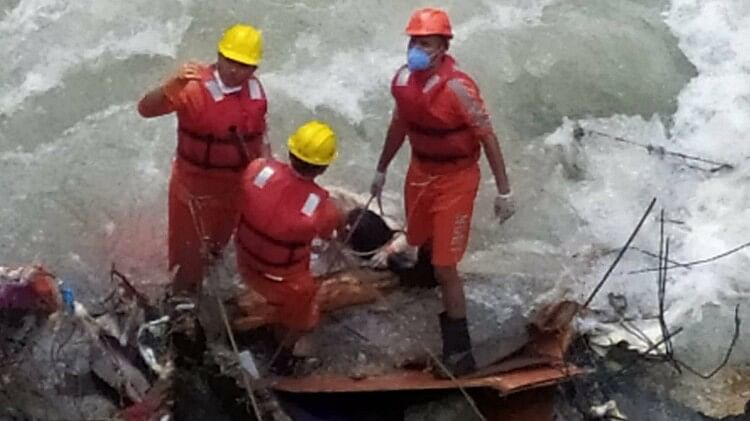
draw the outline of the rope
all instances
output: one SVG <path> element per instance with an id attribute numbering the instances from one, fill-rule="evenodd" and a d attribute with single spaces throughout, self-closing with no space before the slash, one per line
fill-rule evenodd
<path id="1" fill-rule="evenodd" d="M 254 394 L 253 389 L 248 374 L 242 367 L 239 351 L 227 316 L 225 307 L 219 296 L 214 293 L 211 282 L 207 282 L 209 293 L 215 297 L 224 326 L 232 347 L 233 353 L 241 373 L 245 389 L 247 394 L 250 399 L 254 414 L 259 421 L 263 419 L 262 414 Z M 205 235 L 205 231 L 203 226 L 199 208 L 200 204 L 199 200 L 207 200 L 196 197 L 192 197 L 188 200 L 188 204 L 193 222 L 201 243 L 201 254 L 204 261 L 204 270 L 206 273 L 206 277 L 208 277 L 212 261 L 209 250 L 209 246 L 210 238 Z"/>
<path id="2" fill-rule="evenodd" d="M 420 201 L 427 189 L 437 178 L 437 176 L 431 176 L 424 184 L 423 188 L 415 200 L 414 206 L 412 207 L 411 211 L 407 213 L 406 221 L 408 222 L 413 213 L 416 208 L 416 204 Z M 388 247 L 389 243 L 371 250 L 359 252 L 351 250 L 347 252 L 347 253 L 356 257 L 364 257 L 381 251 Z M 352 234 L 358 226 L 365 213 L 363 211 L 358 217 L 345 240 L 344 244 L 348 243 Z M 379 210 L 381 217 L 385 216 L 382 204 L 381 196 L 377 195 Z M 371 195 L 364 208 L 365 211 L 368 209 L 375 195 Z M 394 234 L 399 233 L 406 234 L 406 229 L 399 229 L 394 231 Z"/>

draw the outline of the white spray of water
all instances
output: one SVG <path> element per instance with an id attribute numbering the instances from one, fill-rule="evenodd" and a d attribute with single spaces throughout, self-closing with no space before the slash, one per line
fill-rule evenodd
<path id="1" fill-rule="evenodd" d="M 116 3 L 87 0 L 71 2 L 56 0 L 23 0 L 0 20 L 0 48 L 6 58 L 0 64 L 0 113 L 11 114 L 30 96 L 40 94 L 59 85 L 70 71 L 81 65 L 96 65 L 104 59 L 121 59 L 137 54 L 175 56 L 177 46 L 191 21 L 190 17 L 185 14 L 191 0 L 171 0 L 157 3 L 145 1 L 123 2 Z M 144 16 L 137 11 L 148 7 L 149 14 Z"/>
<path id="2" fill-rule="evenodd" d="M 652 196 L 657 197 L 671 222 L 665 227 L 671 240 L 670 258 L 679 262 L 690 262 L 714 256 L 750 241 L 750 129 L 750 7 L 743 0 L 723 1 L 673 0 L 665 19 L 679 39 L 681 48 L 700 72 L 678 96 L 678 108 L 669 131 L 657 120 L 645 121 L 638 117 L 620 116 L 579 121 L 584 129 L 606 133 L 611 136 L 589 135 L 578 144 L 572 137 L 573 123 L 568 121 L 545 140 L 548 146 L 562 149 L 560 175 L 574 163 L 585 174 L 582 180 L 559 184 L 587 228 L 573 235 L 570 244 L 589 241 L 601 250 L 620 247 Z M 731 325 L 731 309 L 750 295 L 746 269 L 750 261 L 750 250 L 745 249 L 712 263 L 685 269 L 671 269 L 667 292 L 667 322 L 673 326 L 690 327 L 700 322 L 706 325 L 711 337 L 678 337 L 683 353 L 704 364 L 715 364 L 728 341 L 724 326 Z M 613 279 L 603 290 L 595 304 L 606 308 L 606 292 L 625 293 L 636 313 L 656 314 L 656 272 L 633 275 L 634 270 L 656 266 L 656 260 L 631 250 Z M 613 141 L 613 135 L 640 143 L 731 164 L 735 169 L 711 173 L 690 168 L 687 161 Z M 658 222 L 652 214 L 635 245 L 641 249 L 658 252 Z M 613 257 L 609 255 L 596 261 L 579 292 L 583 295 L 598 280 Z M 707 304 L 723 309 L 709 319 L 702 318 Z M 653 321 L 640 324 L 643 330 L 658 335 L 659 327 Z"/>
<path id="3" fill-rule="evenodd" d="M 377 38 L 373 39 L 372 46 L 364 48 L 360 45 L 350 48 L 331 51 L 330 46 L 322 43 L 320 36 L 313 32 L 302 32 L 295 39 L 295 50 L 290 58 L 276 71 L 264 74 L 262 79 L 270 92 L 281 93 L 311 110 L 317 110 L 323 105 L 346 117 L 349 124 L 356 124 L 374 117 L 372 108 L 366 110 L 368 101 L 382 98 L 395 72 L 405 62 L 405 47 L 406 37 L 402 36 L 401 43 L 391 43 L 385 48 L 378 48 L 381 44 Z M 456 25 L 452 48 L 459 47 L 474 35 L 489 30 L 502 30 L 538 24 L 545 6 L 552 4 L 556 0 L 536 0 L 515 5 L 486 2 L 487 12 Z"/>
<path id="4" fill-rule="evenodd" d="M 354 54 L 353 50 L 334 53 L 330 60 L 319 66 L 306 67 L 300 72 L 296 73 L 291 70 L 299 66 L 295 63 L 290 63 L 279 71 L 264 76 L 264 81 L 269 90 L 279 92 L 297 101 L 307 108 L 315 110 L 322 106 L 335 110 L 346 117 L 350 123 L 356 123 L 368 117 L 365 113 L 363 106 L 369 95 L 380 92 L 392 77 L 393 69 L 397 69 L 402 62 L 401 58 L 383 51 L 375 51 L 359 54 L 361 67 L 351 66 L 351 58 Z M 310 46 L 310 54 L 318 54 L 320 45 Z M 308 39 L 313 38 L 308 34 L 303 34 Z M 363 67 L 372 71 L 362 71 Z"/>

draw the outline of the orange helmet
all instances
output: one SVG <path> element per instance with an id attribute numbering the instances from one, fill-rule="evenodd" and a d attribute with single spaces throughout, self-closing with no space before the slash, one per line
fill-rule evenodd
<path id="1" fill-rule="evenodd" d="M 405 31 L 408 35 L 413 36 L 441 35 L 449 38 L 453 37 L 451 24 L 447 13 L 441 9 L 428 7 L 415 10 L 410 18 Z"/>

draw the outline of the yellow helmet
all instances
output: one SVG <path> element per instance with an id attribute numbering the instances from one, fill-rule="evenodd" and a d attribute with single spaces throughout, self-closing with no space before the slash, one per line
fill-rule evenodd
<path id="1" fill-rule="evenodd" d="M 288 142 L 289 152 L 299 159 L 305 162 L 314 165 L 327 166 L 337 158 L 336 136 L 332 129 L 324 123 L 315 120 L 306 123 L 298 128 L 296 132 L 289 137 Z"/>
<path id="2" fill-rule="evenodd" d="M 236 24 L 227 29 L 218 44 L 218 51 L 225 57 L 231 60 L 250 65 L 258 65 L 262 59 L 263 51 L 263 41 L 261 31 L 249 25 L 241 24 Z"/>

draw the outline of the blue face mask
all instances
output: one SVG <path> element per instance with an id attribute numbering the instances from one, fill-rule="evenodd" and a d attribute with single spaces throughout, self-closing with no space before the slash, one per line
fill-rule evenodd
<path id="1" fill-rule="evenodd" d="M 410 71 L 418 71 L 425 70 L 430 67 L 431 58 L 429 54 L 422 49 L 418 47 L 412 47 L 408 49 L 407 60 L 407 64 Z"/>

